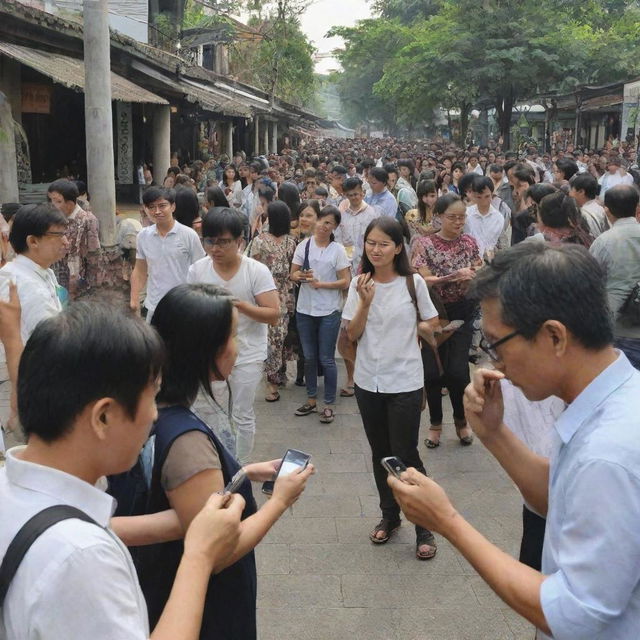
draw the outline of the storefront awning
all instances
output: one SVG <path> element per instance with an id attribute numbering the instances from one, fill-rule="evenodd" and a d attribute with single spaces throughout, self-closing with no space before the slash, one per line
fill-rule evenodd
<path id="1" fill-rule="evenodd" d="M 613 112 L 622 110 L 623 97 L 622 93 L 615 93 L 617 94 L 612 94 L 595 97 L 583 101 L 579 109 L 582 112 Z"/>
<path id="2" fill-rule="evenodd" d="M 21 63 L 50 78 L 56 83 L 78 92 L 84 92 L 85 78 L 84 61 L 66 56 L 33 49 L 18 45 L 0 42 L 0 53 L 5 55 Z M 112 100 L 137 103 L 169 104 L 165 99 L 137 85 L 111 71 L 111 86 Z"/>

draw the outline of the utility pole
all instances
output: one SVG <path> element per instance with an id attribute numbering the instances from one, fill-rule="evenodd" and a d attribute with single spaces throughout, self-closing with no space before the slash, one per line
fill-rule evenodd
<path id="1" fill-rule="evenodd" d="M 92 209 L 98 219 L 101 244 L 105 247 L 112 247 L 115 243 L 115 217 L 116 203 L 111 91 L 110 58 L 110 40 L 108 20 L 108 0 L 83 0 L 84 33 L 85 97 L 85 122 L 88 189 L 92 197 Z"/>

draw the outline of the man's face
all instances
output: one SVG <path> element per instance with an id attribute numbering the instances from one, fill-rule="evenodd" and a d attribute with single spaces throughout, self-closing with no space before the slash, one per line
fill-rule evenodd
<path id="1" fill-rule="evenodd" d="M 478 159 L 474 157 L 470 157 L 469 160 L 468 164 L 473 168 L 475 168 L 478 164 Z"/>
<path id="2" fill-rule="evenodd" d="M 228 231 L 217 237 L 204 237 L 204 246 L 205 250 L 214 263 L 221 264 L 229 262 L 238 252 L 240 240 L 235 238 Z"/>
<path id="3" fill-rule="evenodd" d="M 69 242 L 66 225 L 52 225 L 42 237 L 28 236 L 34 240 L 29 245 L 29 250 L 39 265 L 48 268 L 66 255 L 69 248 Z"/>
<path id="4" fill-rule="evenodd" d="M 386 183 L 380 181 L 371 175 L 369 177 L 369 184 L 371 188 L 374 193 L 380 193 L 386 188 Z"/>
<path id="5" fill-rule="evenodd" d="M 488 187 L 484 187 L 486 188 L 480 193 L 475 192 L 473 191 L 471 192 L 473 200 L 478 207 L 483 210 L 488 209 L 491 203 L 492 197 L 492 193 Z"/>
<path id="6" fill-rule="evenodd" d="M 69 201 L 65 200 L 63 196 L 59 192 L 53 191 L 48 194 L 49 199 L 55 208 L 61 212 L 66 216 L 69 216 L 74 210 L 76 205 L 73 201 Z"/>
<path id="7" fill-rule="evenodd" d="M 518 198 L 522 198 L 524 194 L 530 186 L 528 182 L 515 179 L 512 182 L 514 189 L 514 193 Z"/>
<path id="8" fill-rule="evenodd" d="M 351 210 L 358 210 L 362 203 L 364 197 L 363 188 L 359 186 L 346 192 L 345 195 L 349 202 Z"/>
<path id="9" fill-rule="evenodd" d="M 518 334 L 495 349 L 500 359 L 492 365 L 504 374 L 515 386 L 519 387 L 530 401 L 539 401 L 547 398 L 557 392 L 558 360 L 550 338 L 545 336 L 542 329 L 533 340 L 527 340 Z M 482 330 L 487 342 L 491 344 L 512 333 L 515 328 L 502 323 L 501 312 L 502 308 L 499 300 L 492 298 L 481 301 L 482 317 Z"/>
<path id="10" fill-rule="evenodd" d="M 504 175 L 503 172 L 497 172 L 499 173 L 494 172 L 490 172 L 490 177 L 494 184 L 500 183 L 502 180 Z"/>
<path id="11" fill-rule="evenodd" d="M 388 181 L 387 185 L 390 190 L 394 189 L 398 179 L 398 174 L 394 172 L 390 172 L 388 175 Z"/>
<path id="12" fill-rule="evenodd" d="M 609 174 L 613 175 L 618 171 L 620 167 L 618 165 L 611 163 L 607 165 L 607 167 Z"/>
<path id="13" fill-rule="evenodd" d="M 173 219 L 173 213 L 175 210 L 175 203 L 170 203 L 164 198 L 160 198 L 145 206 L 145 211 L 151 220 L 156 224 L 162 225 L 162 223 L 167 222 Z"/>
<path id="14" fill-rule="evenodd" d="M 315 178 L 306 178 L 305 181 L 306 190 L 308 194 L 313 194 L 317 186 L 317 182 Z"/>
<path id="15" fill-rule="evenodd" d="M 331 181 L 331 185 L 336 189 L 341 189 L 344 181 L 344 175 L 339 173 L 333 172 L 331 172 L 330 177 Z"/>

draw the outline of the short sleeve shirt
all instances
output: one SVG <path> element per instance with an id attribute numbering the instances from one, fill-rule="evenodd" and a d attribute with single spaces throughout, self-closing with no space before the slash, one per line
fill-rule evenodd
<path id="1" fill-rule="evenodd" d="M 188 270 L 191 265 L 206 255 L 197 233 L 192 229 L 176 221 L 172 229 L 164 236 L 160 235 L 155 224 L 141 230 L 137 237 L 137 258 L 147 262 L 148 277 L 147 286 L 147 293 L 144 306 L 152 313 L 160 300 L 169 290 L 178 285 L 186 283 Z"/>
<path id="2" fill-rule="evenodd" d="M 256 304 L 256 296 L 269 291 L 277 291 L 273 277 L 268 268 L 260 262 L 246 256 L 242 256 L 242 261 L 238 270 L 230 280 L 224 280 L 216 271 L 212 260 L 207 256 L 190 267 L 187 282 L 215 284 L 229 291 L 234 297 L 254 305 Z M 265 360 L 267 356 L 267 341 L 268 329 L 267 324 L 256 321 L 241 313 L 238 317 L 237 342 L 238 346 L 238 354 L 236 365 L 253 362 L 260 362 Z"/>
<path id="3" fill-rule="evenodd" d="M 423 367 L 417 332 L 417 313 L 408 288 L 406 277 L 399 276 L 389 283 L 375 283 L 375 294 L 369 310 L 364 332 L 359 340 L 356 356 L 354 380 L 358 387 L 371 392 L 396 393 L 415 391 L 423 387 Z M 420 320 L 427 320 L 439 316 L 430 298 L 425 281 L 419 274 L 413 274 Z M 356 287 L 358 280 L 354 279 L 351 283 L 342 316 L 344 320 L 352 321 L 360 303 Z"/>
<path id="4" fill-rule="evenodd" d="M 321 282 L 334 282 L 338 280 L 338 272 L 351 266 L 344 247 L 339 242 L 331 242 L 327 247 L 318 247 L 312 237 L 300 243 L 296 249 L 292 263 L 301 267 L 303 266 L 306 248 L 309 244 L 309 265 L 313 272 L 314 278 Z M 337 289 L 314 289 L 306 283 L 301 283 L 298 297 L 297 312 L 317 317 L 326 316 L 340 310 L 342 306 L 342 292 Z"/>

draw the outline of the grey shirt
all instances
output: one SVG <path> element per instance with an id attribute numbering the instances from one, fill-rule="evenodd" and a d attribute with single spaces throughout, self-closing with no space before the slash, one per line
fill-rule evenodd
<path id="1" fill-rule="evenodd" d="M 609 305 L 615 321 L 614 333 L 616 337 L 640 339 L 640 326 L 632 326 L 621 313 L 621 309 L 628 298 L 635 285 L 640 281 L 640 225 L 634 217 L 619 218 L 609 230 L 597 237 L 589 249 L 591 253 L 605 269 L 607 278 L 606 286 Z"/>

